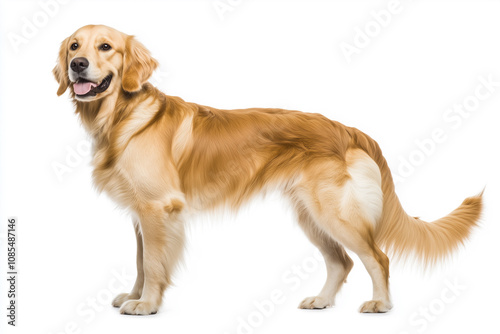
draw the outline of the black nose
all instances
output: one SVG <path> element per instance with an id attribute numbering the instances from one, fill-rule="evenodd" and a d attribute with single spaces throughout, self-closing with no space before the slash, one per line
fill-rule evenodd
<path id="1" fill-rule="evenodd" d="M 74 58 L 71 62 L 70 66 L 73 71 L 79 73 L 85 70 L 89 65 L 89 63 L 87 59 L 82 57 L 77 57 L 79 58 Z"/>

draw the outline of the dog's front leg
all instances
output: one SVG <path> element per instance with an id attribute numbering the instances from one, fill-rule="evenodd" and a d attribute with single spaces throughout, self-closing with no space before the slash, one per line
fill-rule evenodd
<path id="1" fill-rule="evenodd" d="M 171 282 L 172 273 L 181 258 L 184 244 L 184 229 L 183 222 L 181 218 L 182 205 L 173 205 L 171 201 L 152 204 L 142 206 L 137 210 L 139 218 L 142 237 L 142 253 L 143 259 L 142 264 L 144 275 L 144 281 L 141 295 L 139 299 L 125 301 L 120 309 L 120 313 L 125 314 L 144 315 L 156 313 L 160 307 L 164 290 Z"/>
<path id="2" fill-rule="evenodd" d="M 133 288 L 130 293 L 123 293 L 116 296 L 112 302 L 113 307 L 119 307 L 128 300 L 134 299 L 136 300 L 141 297 L 144 284 L 143 258 L 143 252 L 142 235 L 140 229 L 140 224 L 138 219 L 134 219 L 134 224 L 135 232 L 137 243 L 137 256 L 136 260 L 137 264 L 137 277 Z"/>

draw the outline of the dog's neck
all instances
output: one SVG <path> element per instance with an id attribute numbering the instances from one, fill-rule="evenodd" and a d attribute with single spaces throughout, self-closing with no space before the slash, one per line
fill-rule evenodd
<path id="1" fill-rule="evenodd" d="M 119 121 L 128 117 L 134 110 L 133 106 L 136 105 L 152 95 L 157 99 L 161 95 L 163 99 L 166 96 L 148 83 L 143 85 L 140 91 L 132 93 L 126 92 L 122 90 L 118 90 L 109 95 L 104 98 L 90 102 L 85 102 L 79 101 L 73 98 L 76 108 L 76 112 L 79 116 L 84 127 L 94 140 L 95 144 L 107 141 L 113 130 L 113 128 Z"/>
<path id="2" fill-rule="evenodd" d="M 120 90 L 109 95 L 102 99 L 90 102 L 75 101 L 76 109 L 76 113 L 80 115 L 81 122 L 87 131 L 91 136 L 93 143 L 94 166 L 98 169 L 104 169 L 111 165 L 113 161 L 112 157 L 114 150 L 123 150 L 132 136 L 154 123 L 157 119 L 154 117 L 160 109 L 166 109 L 167 102 L 166 95 L 160 92 L 150 84 L 146 83 L 139 92 L 130 93 Z M 132 118 L 135 122 L 127 123 L 126 120 Z M 123 124 L 131 125 L 124 129 Z M 149 111 L 145 113 L 148 107 Z"/>
<path id="3" fill-rule="evenodd" d="M 113 122 L 113 117 L 120 92 L 116 92 L 111 95 L 97 101 L 87 102 L 76 101 L 76 111 L 80 116 L 83 125 L 87 131 L 95 142 L 101 142 L 110 132 Z"/>

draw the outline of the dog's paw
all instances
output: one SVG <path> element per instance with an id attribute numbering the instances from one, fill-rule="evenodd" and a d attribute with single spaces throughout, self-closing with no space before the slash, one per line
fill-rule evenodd
<path id="1" fill-rule="evenodd" d="M 140 297 L 140 296 L 133 294 L 127 293 L 123 293 L 118 295 L 113 299 L 112 304 L 113 307 L 119 307 L 125 302 L 129 300 L 135 299 L 139 299 Z"/>
<path id="2" fill-rule="evenodd" d="M 120 311 L 121 314 L 134 315 L 148 315 L 157 313 L 159 306 L 151 302 L 147 301 L 139 300 L 128 300 L 121 306 Z"/>
<path id="3" fill-rule="evenodd" d="M 392 308 L 392 304 L 390 302 L 386 302 L 378 300 L 372 300 L 366 302 L 362 304 L 359 310 L 360 313 L 383 313 L 387 312 Z"/>
<path id="4" fill-rule="evenodd" d="M 302 309 L 322 309 L 328 307 L 333 306 L 333 303 L 327 300 L 326 298 L 318 296 L 314 296 L 312 297 L 308 297 L 306 298 L 300 303 L 299 308 Z"/>

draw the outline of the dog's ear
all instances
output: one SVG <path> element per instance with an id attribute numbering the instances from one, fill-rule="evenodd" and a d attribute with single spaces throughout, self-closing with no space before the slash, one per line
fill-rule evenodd
<path id="1" fill-rule="evenodd" d="M 57 63 L 53 70 L 53 73 L 56 79 L 60 86 L 59 87 L 57 93 L 58 96 L 62 95 L 67 89 L 69 85 L 68 68 L 68 48 L 69 36 L 61 44 L 58 58 Z"/>
<path id="2" fill-rule="evenodd" d="M 145 82 L 150 78 L 154 71 L 158 66 L 158 62 L 153 58 L 151 56 L 150 52 L 139 42 L 131 35 L 127 39 L 123 62 L 122 87 L 126 92 L 135 92 L 140 90 Z"/>

